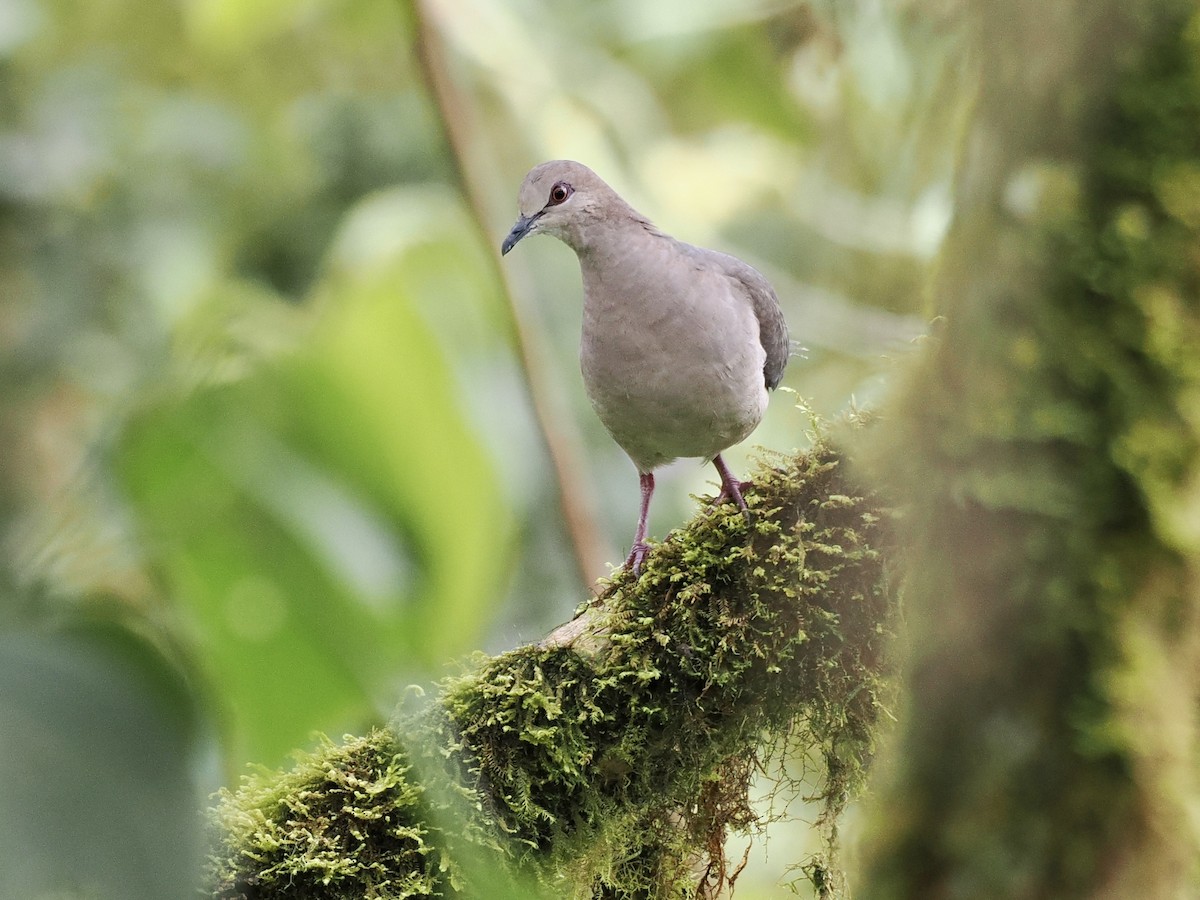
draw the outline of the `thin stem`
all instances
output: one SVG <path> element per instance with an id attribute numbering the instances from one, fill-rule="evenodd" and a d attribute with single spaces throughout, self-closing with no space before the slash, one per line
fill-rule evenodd
<path id="1" fill-rule="evenodd" d="M 515 349 L 528 386 L 534 413 L 550 458 L 565 524 L 583 585 L 591 585 L 603 571 L 610 550 L 597 525 L 595 495 L 584 472 L 582 444 L 547 361 L 546 341 L 534 318 L 523 308 L 506 267 L 499 264 L 499 256 L 493 252 L 494 266 L 509 315 Z M 436 105 L 457 173 L 460 189 L 474 223 L 487 244 L 496 251 L 498 244 L 485 199 L 485 185 L 493 181 L 478 150 L 483 143 L 469 97 L 457 86 L 451 74 L 443 39 L 424 0 L 412 0 L 411 7 L 417 34 L 419 68 L 430 95 Z"/>

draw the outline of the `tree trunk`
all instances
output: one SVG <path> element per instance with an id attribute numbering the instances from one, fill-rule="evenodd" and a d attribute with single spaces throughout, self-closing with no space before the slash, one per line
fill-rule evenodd
<path id="1" fill-rule="evenodd" d="M 1195 6 L 1178 0 L 1055 2 L 973 3 L 981 81 L 977 118 L 968 137 L 956 218 L 937 295 L 946 323 L 894 410 L 885 453 L 906 491 L 913 556 L 905 607 L 913 640 L 902 728 L 873 814 L 862 898 L 1196 897 L 1199 850 L 1196 814 L 1200 487 L 1200 87 Z"/>

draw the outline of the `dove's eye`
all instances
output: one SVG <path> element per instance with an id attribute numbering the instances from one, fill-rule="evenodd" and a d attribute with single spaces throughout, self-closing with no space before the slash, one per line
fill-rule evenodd
<path id="1" fill-rule="evenodd" d="M 549 196 L 549 205 L 557 205 L 563 203 L 570 197 L 573 192 L 573 188 L 568 184 L 564 182 L 557 182 L 551 189 Z"/>

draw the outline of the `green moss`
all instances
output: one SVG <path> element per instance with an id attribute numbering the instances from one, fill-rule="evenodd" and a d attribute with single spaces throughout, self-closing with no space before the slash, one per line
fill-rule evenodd
<path id="1" fill-rule="evenodd" d="M 444 683 L 430 707 L 400 714 L 392 725 L 398 741 L 379 735 L 338 748 L 327 745 L 289 774 L 258 780 L 225 797 L 218 817 L 225 839 L 217 866 L 221 886 L 252 885 L 257 894 L 224 887 L 220 897 L 360 897 L 486 896 L 500 871 L 531 895 L 588 898 L 690 898 L 729 879 L 723 848 L 727 830 L 749 828 L 756 819 L 746 800 L 750 777 L 771 745 L 816 754 L 826 762 L 824 831 L 832 852 L 837 813 L 862 782 L 887 684 L 887 644 L 894 603 L 880 554 L 884 533 L 875 503 L 847 482 L 841 457 L 824 442 L 812 452 L 759 467 L 749 499 L 753 525 L 731 506 L 705 507 L 689 525 L 655 547 L 638 582 L 622 571 L 588 610 L 581 633 L 477 660 L 474 671 Z M 342 770 L 371 747 L 374 818 L 342 798 Z M 837 862 L 824 858 L 811 868 L 832 882 Z M 330 810 L 319 829 L 310 825 L 311 809 Z M 463 861 L 482 852 L 482 866 Z"/>
<path id="2" fill-rule="evenodd" d="M 299 756 L 295 768 L 286 774 L 264 772 L 245 779 L 237 795 L 227 793 L 215 812 L 219 843 L 212 865 L 213 896 L 249 900 L 262 897 L 330 898 L 351 896 L 381 900 L 435 896 L 437 862 L 421 802 L 422 789 L 411 781 L 405 755 L 390 732 L 379 730 L 339 746 L 326 741 L 312 753 Z"/>

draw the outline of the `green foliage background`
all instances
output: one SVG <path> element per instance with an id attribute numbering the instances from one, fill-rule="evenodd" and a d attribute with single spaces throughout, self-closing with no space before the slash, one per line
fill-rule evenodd
<path id="1" fill-rule="evenodd" d="M 563 620 L 603 570 L 579 573 L 576 529 L 562 517 L 561 496 L 575 498 L 595 525 L 604 559 L 620 561 L 636 506 L 634 472 L 588 411 L 576 371 L 579 281 L 570 253 L 548 241 L 533 242 L 498 266 L 495 247 L 509 225 L 524 170 L 553 156 L 583 159 L 669 232 L 750 259 L 774 280 L 803 356 L 794 359 L 785 382 L 826 414 L 875 396 L 886 381 L 889 361 L 921 329 L 922 285 L 947 222 L 953 158 L 964 107 L 953 21 L 930 4 L 668 3 L 463 0 L 387 3 L 197 0 L 152 4 L 125 0 L 0 0 L 0 626 L 0 862 L 3 897 L 182 897 L 198 867 L 204 797 L 254 763 L 276 765 L 319 732 L 361 731 L 389 714 L 407 682 L 425 682 L 473 648 L 507 648 Z M 651 527 L 661 537 L 710 486 L 708 473 L 687 462 L 668 472 Z M 780 396 L 754 441 L 783 450 L 802 444 L 806 421 Z M 581 456 L 573 481 L 551 465 L 546 440 Z M 438 93 L 427 79 L 440 63 L 453 91 Z"/>

